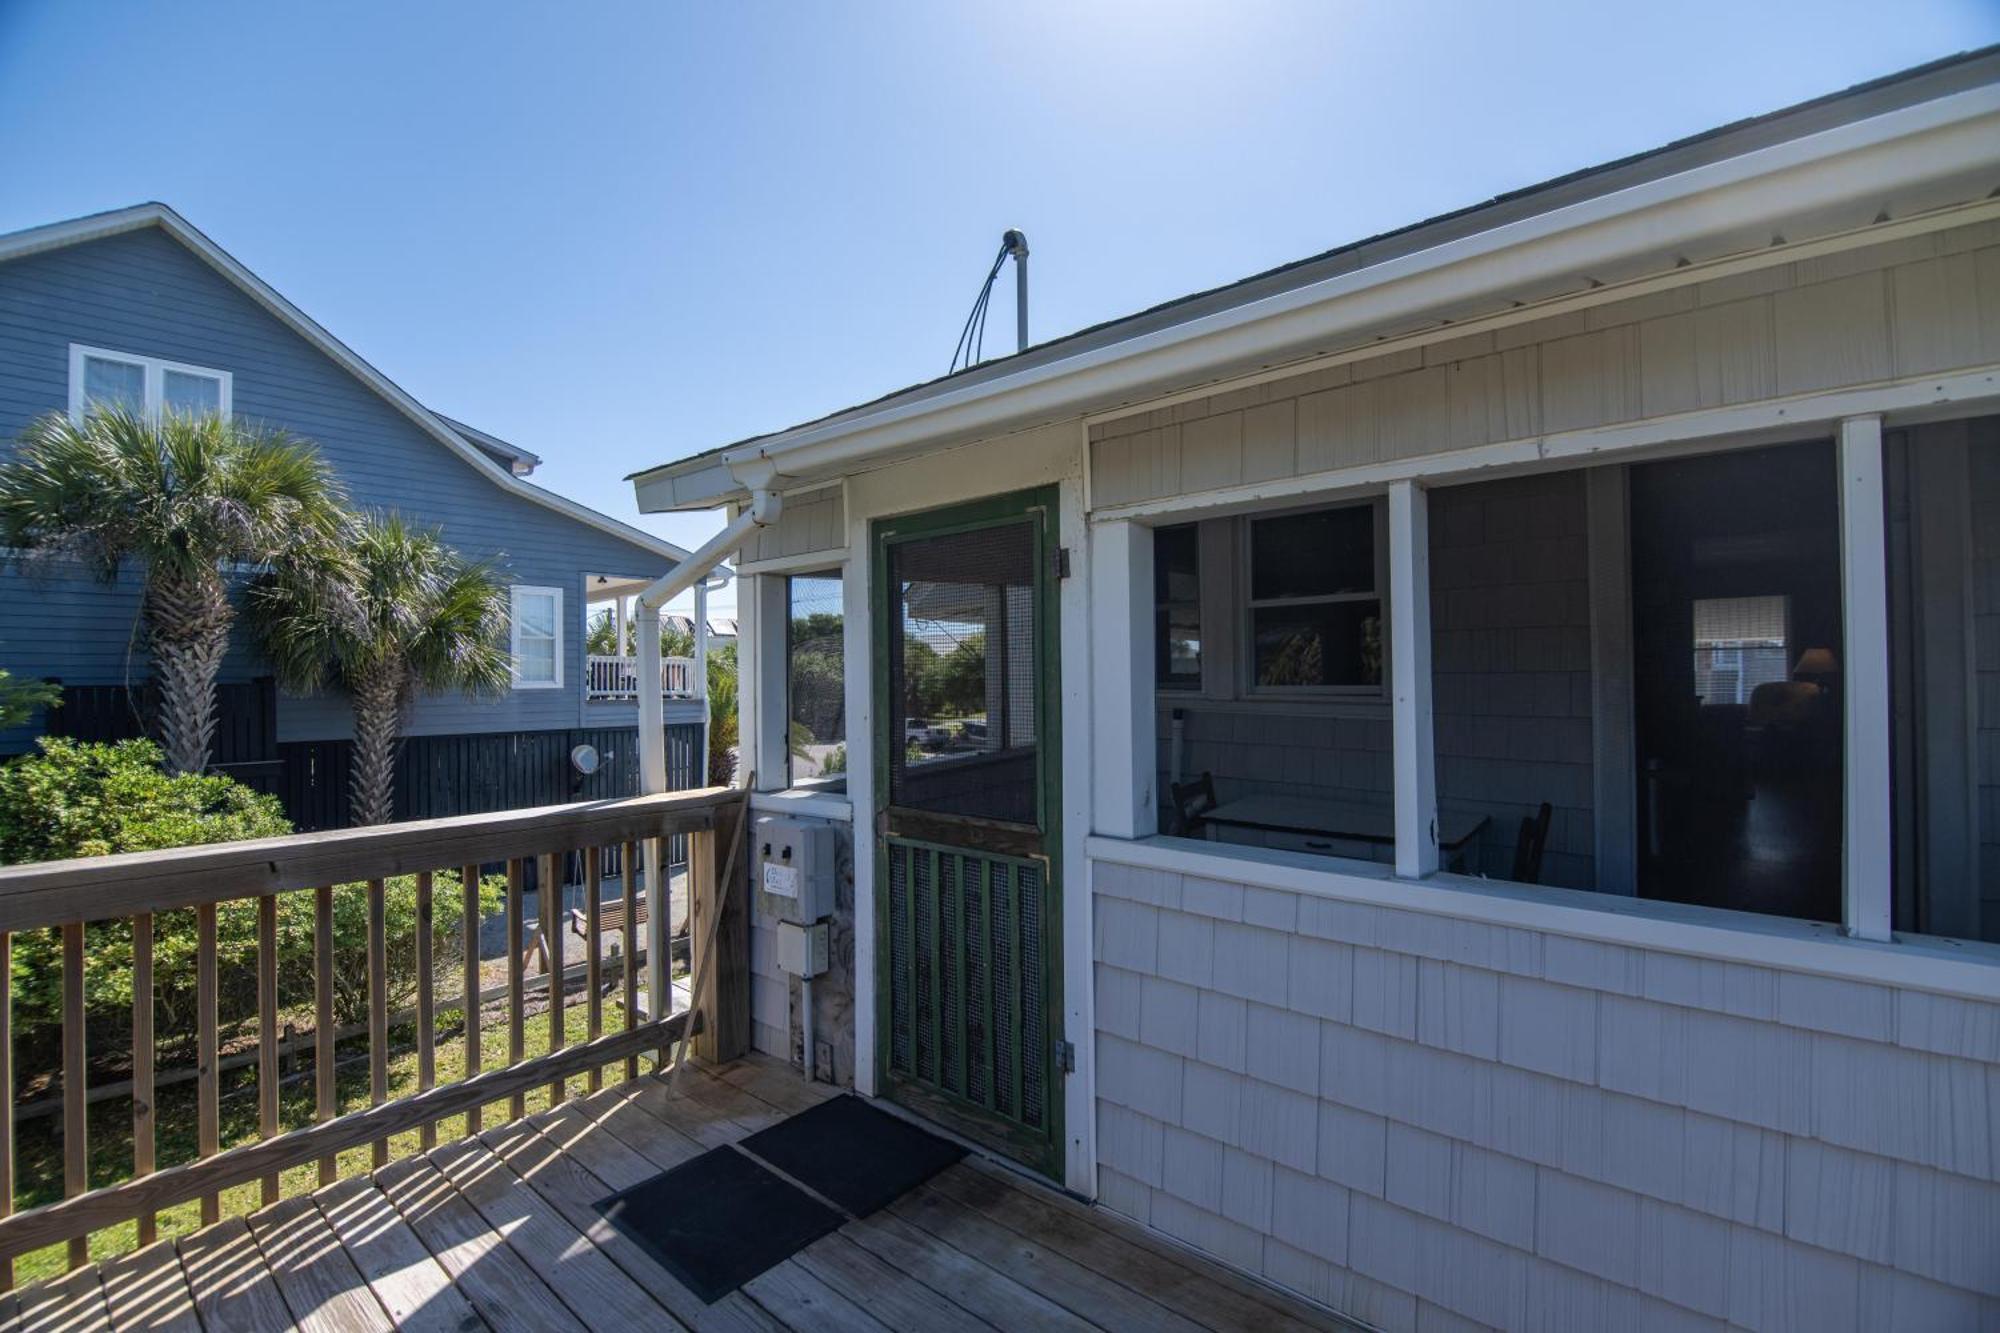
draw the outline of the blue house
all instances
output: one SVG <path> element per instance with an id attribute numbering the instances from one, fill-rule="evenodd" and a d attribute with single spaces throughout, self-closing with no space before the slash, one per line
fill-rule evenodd
<path id="1" fill-rule="evenodd" d="M 318 445 L 359 507 L 390 509 L 443 530 L 446 540 L 468 557 L 492 559 L 511 590 L 514 686 L 496 700 L 444 695 L 421 698 L 410 717 L 398 786 L 399 818 L 460 813 L 636 791 L 637 677 L 629 660 L 587 654 L 588 620 L 609 613 L 622 621 L 627 599 L 687 555 L 682 549 L 531 483 L 536 455 L 426 408 L 174 212 L 156 202 L 0 236 L 0 458 L 33 419 L 53 411 L 80 414 L 97 402 L 218 411 L 290 431 Z M 18 677 L 60 680 L 66 702 L 35 726 L 0 733 L 0 755 L 25 751 L 41 729 L 100 740 L 138 733 L 146 725 L 146 656 L 135 640 L 140 572 L 111 587 L 72 570 L 7 564 L 0 576 L 0 665 Z M 344 825 L 350 708 L 343 696 L 292 697 L 278 692 L 242 633 L 225 666 L 216 765 L 281 795 L 302 827 Z M 668 661 L 662 686 L 677 786 L 691 781 L 703 743 L 704 685 L 690 660 Z M 570 756 L 580 743 L 595 746 L 601 763 L 586 775 Z"/>

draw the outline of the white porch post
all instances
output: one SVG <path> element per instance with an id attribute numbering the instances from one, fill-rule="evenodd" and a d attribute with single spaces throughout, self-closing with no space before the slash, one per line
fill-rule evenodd
<path id="1" fill-rule="evenodd" d="M 1090 573 L 1093 758 L 1093 827 L 1103 836 L 1141 838 L 1157 832 L 1155 704 L 1153 626 L 1153 542 L 1151 529 L 1127 520 L 1095 524 L 1090 537 Z"/>
<path id="2" fill-rule="evenodd" d="M 1844 811 L 1843 921 L 1849 935 L 1884 942 L 1891 937 L 1892 859 L 1892 819 L 1886 551 L 1881 417 L 1851 417 L 1840 422 L 1839 447 L 1844 645 L 1842 704 L 1845 740 Z"/>
<path id="3" fill-rule="evenodd" d="M 614 625 L 614 656 L 623 657 L 631 650 L 625 630 L 625 599 L 622 593 L 613 598 L 612 606 Z"/>
<path id="4" fill-rule="evenodd" d="M 1438 855 L 1431 655 L 1429 548 L 1426 491 L 1413 481 L 1395 481 L 1389 488 L 1392 715 L 1395 794 L 1395 863 L 1398 876 L 1420 879 L 1437 871 Z"/>

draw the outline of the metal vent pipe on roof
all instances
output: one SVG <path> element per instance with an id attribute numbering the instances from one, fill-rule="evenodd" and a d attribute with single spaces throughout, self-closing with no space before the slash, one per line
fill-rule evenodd
<path id="1" fill-rule="evenodd" d="M 1028 324 L 1028 265 L 1029 249 L 1025 234 L 1018 229 L 1008 229 L 1003 236 L 1003 251 L 1014 258 L 1016 265 L 1017 315 L 1017 352 L 1025 351 L 1029 345 Z"/>

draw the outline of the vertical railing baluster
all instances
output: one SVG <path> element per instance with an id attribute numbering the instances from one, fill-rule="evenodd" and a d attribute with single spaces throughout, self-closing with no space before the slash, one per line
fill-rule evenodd
<path id="1" fill-rule="evenodd" d="M 433 874 L 424 870 L 416 876 L 416 931 L 417 989 L 416 1010 L 419 1093 L 430 1090 L 435 1085 L 433 939 Z M 420 1128 L 420 1148 L 428 1152 L 436 1143 L 436 1125 L 427 1120 Z"/>
<path id="2" fill-rule="evenodd" d="M 623 1027 L 628 1030 L 637 1025 L 637 944 L 638 936 L 637 921 L 638 901 L 635 889 L 639 850 L 637 841 L 626 841 L 622 847 L 622 898 L 624 910 L 622 917 L 622 1005 L 624 1013 Z M 626 1076 L 629 1081 L 639 1078 L 639 1056 L 635 1053 L 626 1058 Z"/>
<path id="3" fill-rule="evenodd" d="M 0 986 L 0 1219 L 13 1213 L 15 1173 L 14 1098 L 14 1071 L 11 1002 L 11 976 L 12 934 L 0 930 L 0 978 L 7 983 Z M 0 1290 L 11 1290 L 14 1285 L 14 1259 L 0 1259 Z"/>
<path id="4" fill-rule="evenodd" d="M 386 898 L 384 881 L 376 879 L 367 881 L 367 965 L 369 1028 L 370 1106 L 379 1106 L 387 1100 L 388 1017 L 386 963 Z M 371 1144 L 371 1159 L 376 1168 L 388 1164 L 389 1141 L 381 1137 Z"/>
<path id="5" fill-rule="evenodd" d="M 132 1099 L 133 1133 L 133 1173 L 136 1178 L 152 1174 L 156 1164 L 154 988 L 154 925 L 152 913 L 139 913 L 133 918 L 132 1039 L 133 1090 Z M 139 1246 L 150 1245 L 157 1237 L 156 1215 L 149 1210 L 140 1214 L 137 1224 Z"/>
<path id="6" fill-rule="evenodd" d="M 315 957 L 315 1064 L 316 1120 L 322 1123 L 333 1119 L 338 1115 L 337 1074 L 335 1066 L 335 1030 L 333 924 L 333 887 L 320 885 L 315 891 L 314 949 Z M 333 1183 L 337 1176 L 337 1158 L 329 1153 L 319 1159 L 319 1180 L 322 1185 Z"/>
<path id="7" fill-rule="evenodd" d="M 957 1084 L 953 1091 L 969 1098 L 967 1039 L 967 1008 L 971 993 L 966 974 L 966 946 L 965 879 L 969 858 L 956 853 L 952 858 L 952 894 L 948 907 L 954 950 L 952 983 L 955 990 L 954 1005 L 956 1017 L 953 1039 L 953 1063 Z"/>
<path id="8" fill-rule="evenodd" d="M 1026 1122 L 1024 1095 L 1025 1062 L 1031 1057 L 1039 1059 L 1038 1044 L 1046 1038 L 1043 1034 L 1028 1034 L 1022 1027 L 1023 978 L 1028 975 L 1023 948 L 1026 915 L 1025 906 L 1026 879 L 1021 865 L 1017 864 L 1006 868 L 1009 887 L 1010 968 L 1009 997 L 1012 1030 L 1014 1034 L 1012 1081 L 1013 1115 L 1018 1121 Z"/>
<path id="9" fill-rule="evenodd" d="M 601 848 L 593 845 L 584 851 L 585 900 L 586 1021 L 588 1038 L 594 1040 L 602 1035 L 601 953 L 600 949 L 601 913 Z M 592 1065 L 587 1077 L 588 1091 L 595 1092 L 602 1088 L 603 1072 L 601 1066 Z"/>
<path id="10" fill-rule="evenodd" d="M 524 864 L 523 858 L 510 858 L 507 864 L 506 931 L 508 1007 L 508 1059 L 510 1065 L 520 1063 L 524 1056 L 524 960 L 523 956 Z M 518 1121 L 525 1113 L 524 1094 L 516 1093 L 510 1098 L 510 1116 Z"/>
<path id="11" fill-rule="evenodd" d="M 549 980 L 548 999 L 549 1034 L 548 1053 L 553 1054 L 565 1045 L 565 1004 L 566 996 L 563 930 L 561 918 L 563 910 L 562 871 L 564 858 L 557 854 L 544 854 L 540 861 L 539 917 L 544 949 L 544 961 Z M 567 1080 L 555 1078 L 548 1085 L 550 1105 L 554 1106 L 564 1100 Z"/>
<path id="12" fill-rule="evenodd" d="M 277 900 L 274 895 L 261 895 L 258 900 L 257 1002 L 258 1014 L 258 1092 L 260 1137 L 268 1139 L 279 1134 L 279 1055 L 277 1039 L 277 1017 L 278 1013 Z M 279 1200 L 280 1176 L 274 1171 L 261 1178 L 261 1200 L 265 1207 Z"/>
<path id="13" fill-rule="evenodd" d="M 85 1030 L 85 924 L 78 921 L 62 926 L 62 1028 L 61 1037 L 63 1141 L 65 1197 L 74 1197 L 88 1190 L 87 1090 Z M 87 1239 L 79 1236 L 68 1243 L 68 1264 L 72 1271 L 89 1263 Z"/>
<path id="14" fill-rule="evenodd" d="M 464 865 L 460 871 L 462 898 L 464 1021 L 465 1075 L 469 1078 L 479 1073 L 481 1068 L 481 1017 L 480 936 L 481 924 L 480 895 L 480 874 L 478 865 Z M 467 1111 L 466 1134 L 478 1134 L 482 1127 L 481 1107 L 473 1106 Z"/>
<path id="15" fill-rule="evenodd" d="M 205 1160 L 219 1151 L 218 1012 L 219 991 L 217 969 L 217 906 L 211 902 L 198 905 L 197 990 L 198 1157 Z M 201 1224 L 212 1225 L 219 1220 L 219 1196 L 212 1192 L 201 1197 Z"/>
<path id="16" fill-rule="evenodd" d="M 926 963 L 930 979 L 930 1046 L 932 1066 L 931 1077 L 938 1087 L 945 1086 L 942 1018 L 944 1005 L 943 970 L 944 950 L 941 937 L 940 924 L 942 917 L 939 851 L 934 848 L 928 851 L 929 925 L 929 946 Z"/>

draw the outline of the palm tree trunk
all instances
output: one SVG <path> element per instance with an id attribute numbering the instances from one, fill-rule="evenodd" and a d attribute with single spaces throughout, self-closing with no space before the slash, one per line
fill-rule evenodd
<path id="1" fill-rule="evenodd" d="M 350 775 L 351 820 L 356 827 L 389 823 L 393 813 L 395 756 L 399 739 L 402 708 L 401 692 L 392 673 L 374 673 L 353 682 L 355 732 Z"/>
<path id="2" fill-rule="evenodd" d="M 151 639 L 153 664 L 160 688 L 159 729 L 169 772 L 201 772 L 207 765 L 217 720 L 216 685 L 234 614 L 221 578 L 215 575 L 189 577 L 161 573 L 147 582 L 144 612 Z"/>

